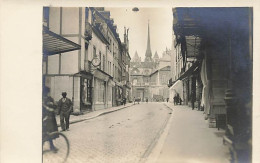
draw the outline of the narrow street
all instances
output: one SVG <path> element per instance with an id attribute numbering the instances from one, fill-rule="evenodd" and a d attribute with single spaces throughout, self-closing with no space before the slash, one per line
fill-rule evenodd
<path id="1" fill-rule="evenodd" d="M 68 138 L 70 142 L 70 149 L 71 149 L 68 161 L 72 163 L 81 162 L 128 162 L 139 162 L 146 158 L 149 155 L 160 135 L 167 123 L 171 114 L 171 110 L 166 107 L 163 103 L 143 103 L 141 104 L 137 104 L 131 107 L 124 109 L 89 120 L 71 125 L 70 130 L 64 133 Z M 43 157 L 44 161 L 42 162 L 54 162 L 56 161 Z"/>
<path id="2" fill-rule="evenodd" d="M 134 2 L 132 6 L 128 1 L 113 1 L 106 3 L 85 2 L 77 4 L 60 2 L 28 5 L 21 3 L 14 5 L 6 0 L 4 8 L 1 1 L 0 14 L 4 19 L 0 26 L 0 66 L 1 79 L 0 84 L 0 163 L 18 162 L 35 163 L 178 163 L 251 163 L 260 162 L 258 158 L 260 144 L 256 138 L 260 138 L 260 134 L 255 132 L 260 115 L 257 96 L 259 74 L 255 73 L 258 58 L 255 38 L 258 21 L 255 19 L 259 8 L 254 1 L 239 3 L 232 7 L 221 4 L 210 7 L 186 4 L 181 5 L 170 2 L 151 1 L 144 3 Z"/>

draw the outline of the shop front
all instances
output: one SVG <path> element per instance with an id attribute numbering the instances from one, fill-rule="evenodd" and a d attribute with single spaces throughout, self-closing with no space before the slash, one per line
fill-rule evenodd
<path id="1" fill-rule="evenodd" d="M 108 81 L 107 90 L 107 108 L 109 108 L 113 106 L 113 88 L 115 87 L 115 83 L 112 79 L 111 77 Z"/>
<path id="2" fill-rule="evenodd" d="M 89 73 L 85 72 L 82 72 L 80 73 L 81 77 L 80 83 L 81 87 L 80 96 L 81 101 L 80 99 L 80 105 L 81 111 L 92 111 L 92 91 L 93 93 L 92 85 L 93 75 Z"/>
<path id="3" fill-rule="evenodd" d="M 130 100 L 131 102 L 131 88 L 129 84 L 129 82 L 127 83 L 123 86 L 123 97 L 127 98 L 126 99 L 127 104 Z"/>
<path id="4" fill-rule="evenodd" d="M 102 71 L 98 69 L 94 71 L 93 88 L 94 88 L 93 95 L 93 110 L 98 110 L 107 108 L 108 97 L 107 95 L 108 89 L 107 91 L 108 85 L 108 81 L 110 77 L 111 76 Z"/>
<path id="5" fill-rule="evenodd" d="M 116 106 L 122 105 L 123 93 L 123 87 L 122 83 L 118 82 L 116 82 L 115 89 L 115 96 Z"/>
<path id="6" fill-rule="evenodd" d="M 43 89 L 46 87 L 50 88 L 50 93 L 51 97 L 53 97 L 55 102 L 58 102 L 62 98 L 61 93 L 63 92 L 67 92 L 67 97 L 71 99 L 73 103 L 73 113 L 80 113 L 81 109 L 80 108 L 80 76 L 74 72 L 66 73 L 62 73 L 66 67 L 61 65 L 62 62 L 66 62 L 66 57 L 62 56 L 75 56 L 76 50 L 81 50 L 81 45 L 75 43 L 69 40 L 58 34 L 51 31 L 48 27 L 44 25 L 43 28 L 42 38 L 43 40 L 43 69 L 42 67 L 43 72 L 42 83 Z"/>
<path id="7" fill-rule="evenodd" d="M 179 94 L 179 96 L 182 100 L 184 99 L 183 96 L 183 84 L 182 80 L 178 80 L 170 87 L 169 92 L 169 102 L 172 102 L 173 104 L 174 100 L 174 96 L 178 94 Z"/>
<path id="8" fill-rule="evenodd" d="M 201 97 L 201 104 L 208 119 L 209 127 L 225 128 L 224 143 L 230 147 L 231 157 L 231 162 L 251 162 L 252 146 L 252 86 L 253 76 L 252 69 L 253 65 L 252 48 L 252 22 L 253 18 L 252 14 L 253 9 L 245 7 L 243 8 L 177 8 L 173 10 L 174 20 L 173 28 L 176 36 L 183 39 L 176 40 L 184 47 L 182 54 L 186 57 L 189 55 L 189 50 L 187 50 L 186 42 L 188 36 L 199 36 L 201 40 L 198 50 L 197 57 L 202 63 L 200 67 L 200 79 L 195 75 L 196 80 L 188 79 L 186 85 L 192 89 L 197 87 L 202 90 Z M 191 53 L 195 52 L 195 47 L 194 49 Z"/>
<path id="9" fill-rule="evenodd" d="M 182 81 L 181 83 L 177 81 L 176 84 L 176 86 L 174 85 L 171 87 L 176 87 L 177 90 L 175 90 L 177 95 L 178 93 L 179 95 L 182 99 L 183 104 L 186 105 L 190 106 L 192 109 L 199 108 L 198 103 L 200 103 L 201 99 L 198 95 L 201 93 L 197 81 L 199 81 L 199 73 L 200 61 L 197 61 L 194 63 L 183 73 L 181 75 L 178 79 L 178 80 Z M 180 88 L 182 84 L 183 89 L 180 89 Z"/>

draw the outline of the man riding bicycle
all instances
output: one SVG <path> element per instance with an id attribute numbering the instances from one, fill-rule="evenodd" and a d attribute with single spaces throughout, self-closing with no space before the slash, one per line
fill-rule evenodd
<path id="1" fill-rule="evenodd" d="M 53 142 L 53 138 L 54 139 L 58 138 L 58 135 L 48 136 L 46 135 L 49 133 L 55 132 L 58 131 L 58 128 L 55 116 L 55 111 L 54 109 L 56 108 L 54 104 L 54 100 L 50 95 L 50 89 L 47 87 L 46 86 L 43 90 L 43 94 L 42 117 L 43 123 L 42 130 L 43 142 L 45 141 L 49 141 L 50 146 L 50 150 L 54 151 L 52 152 L 57 152 L 58 149 L 54 146 Z"/>

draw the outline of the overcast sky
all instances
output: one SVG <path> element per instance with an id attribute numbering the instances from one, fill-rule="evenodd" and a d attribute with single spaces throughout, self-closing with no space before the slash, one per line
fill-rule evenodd
<path id="1" fill-rule="evenodd" d="M 157 50 L 158 55 L 162 57 L 162 52 L 167 48 L 165 47 L 171 48 L 172 40 L 172 23 L 173 17 L 172 12 L 172 8 L 139 8 L 139 12 L 133 12 L 131 8 L 107 8 L 105 9 L 111 12 L 111 16 L 114 20 L 114 22 L 117 26 L 121 41 L 123 41 L 124 26 L 129 28 L 129 43 L 130 48 L 129 52 L 131 57 L 133 57 L 136 50 L 141 57 L 143 61 L 145 54 L 146 49 L 147 45 L 148 25 L 148 19 L 150 23 L 150 30 L 151 48 L 153 56 Z"/>

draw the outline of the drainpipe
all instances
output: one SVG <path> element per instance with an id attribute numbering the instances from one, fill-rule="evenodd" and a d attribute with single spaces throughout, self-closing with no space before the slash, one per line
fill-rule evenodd
<path id="1" fill-rule="evenodd" d="M 108 68 L 107 69 L 108 65 L 107 52 L 108 47 L 107 46 L 106 44 L 106 51 L 105 64 L 107 66 L 102 65 L 104 66 L 104 71 L 108 73 L 106 74 L 109 74 L 108 70 L 107 72 Z M 108 84 L 109 78 L 106 83 L 106 89 L 104 90 L 106 90 L 105 94 L 106 102 L 106 108 L 108 108 L 108 97 L 107 99 L 108 95 Z"/>
<path id="2" fill-rule="evenodd" d="M 72 85 L 73 90 L 72 97 L 72 102 L 74 106 L 74 85 L 75 81 L 74 83 L 75 74 L 73 74 L 73 87 Z M 74 107 L 73 110 L 74 112 Z"/>
<path id="3" fill-rule="evenodd" d="M 95 103 L 96 102 L 95 99 L 96 101 L 95 96 L 96 91 L 93 91 L 94 89 L 95 84 L 94 81 L 95 83 L 95 78 L 93 74 L 92 82 L 92 110 L 95 111 Z M 94 93 L 93 94 L 93 92 L 94 92 Z"/>
<path id="4" fill-rule="evenodd" d="M 105 95 L 106 101 L 106 108 L 108 108 L 108 97 L 107 99 L 108 95 L 107 93 L 108 91 L 108 82 L 109 78 L 106 82 L 106 87 L 105 91 L 107 91 L 105 93 L 106 97 Z"/>
<path id="5" fill-rule="evenodd" d="M 63 16 L 62 11 L 62 7 L 60 7 L 60 32 L 59 30 L 60 34 L 61 36 L 62 34 L 62 14 Z M 59 74 L 61 74 L 61 53 L 59 53 Z"/>

